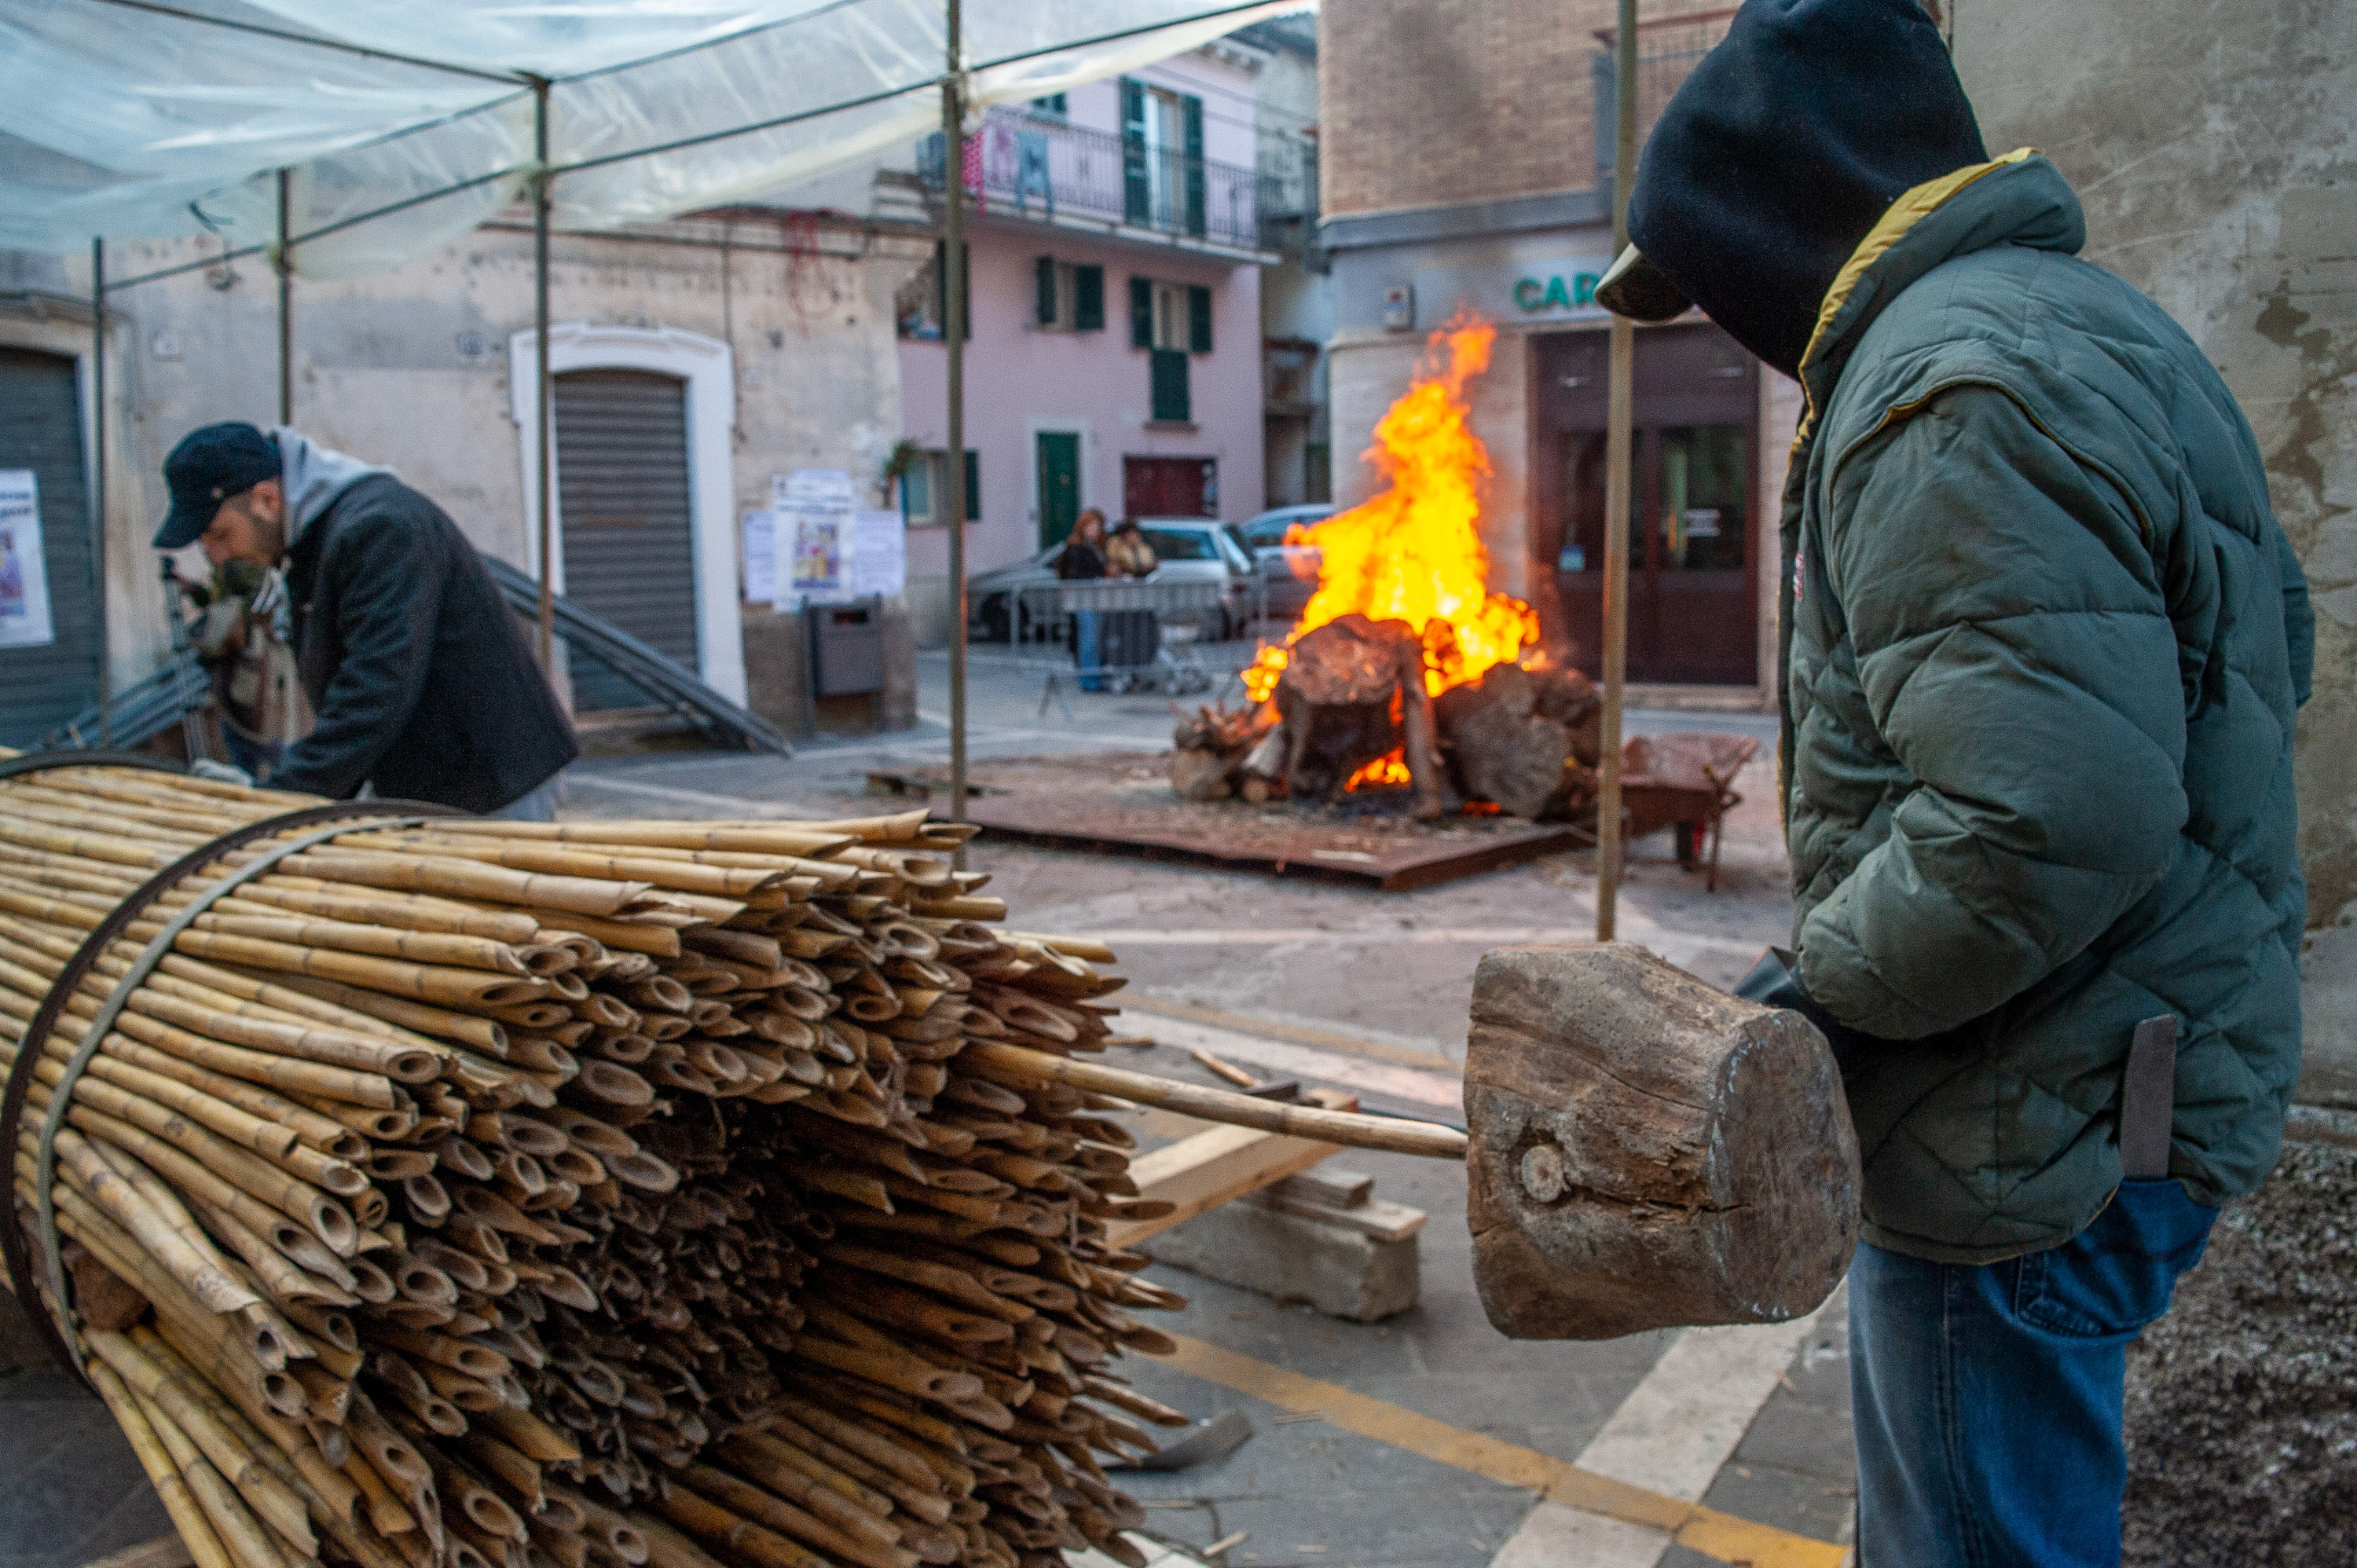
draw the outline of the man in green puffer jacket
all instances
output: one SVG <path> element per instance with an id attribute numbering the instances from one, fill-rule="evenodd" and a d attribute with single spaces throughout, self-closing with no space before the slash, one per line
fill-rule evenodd
<path id="1" fill-rule="evenodd" d="M 2217 1204 L 2257 1187 L 2274 1165 L 2299 1055 L 2298 962 L 2306 895 L 2295 852 L 2292 748 L 2296 707 L 2308 697 L 2312 627 L 2301 572 L 2269 510 L 2259 453 L 2235 403 L 2193 342 L 2150 300 L 2074 254 L 2085 239 L 2082 209 L 2060 173 L 2029 148 L 1990 161 L 1936 31 L 1913 0 L 1750 0 L 1664 111 L 1639 165 L 1625 252 L 1598 296 L 1621 314 L 1660 321 L 1696 306 L 1807 394 L 1782 508 L 1783 800 L 1796 897 L 1797 973 L 1770 995 L 1818 1020 L 1836 1047 L 1865 1162 L 1864 1241 L 1849 1279 L 1862 1568 L 2117 1563 L 2124 1349 L 2199 1256 Z"/>

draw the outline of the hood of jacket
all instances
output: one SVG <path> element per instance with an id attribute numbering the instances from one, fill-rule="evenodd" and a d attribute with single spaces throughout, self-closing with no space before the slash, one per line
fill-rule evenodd
<path id="1" fill-rule="evenodd" d="M 286 547 L 290 550 L 310 523 L 329 510 L 343 493 L 361 479 L 378 475 L 394 475 L 394 471 L 319 445 L 291 427 L 279 425 L 269 432 L 280 448 L 282 459 L 281 481 L 286 512 Z"/>
<path id="2" fill-rule="evenodd" d="M 1940 33 L 1916 0 L 1746 0 L 1723 40 L 1704 58 L 1665 107 L 1644 146 L 1630 199 L 1630 240 L 1709 317 L 1762 361 L 1796 377 L 1825 295 L 1849 258 L 1895 200 L 1914 188 L 1987 157 L 1979 129 Z"/>

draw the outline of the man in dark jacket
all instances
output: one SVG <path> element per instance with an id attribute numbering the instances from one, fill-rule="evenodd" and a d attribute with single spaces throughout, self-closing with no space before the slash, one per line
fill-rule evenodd
<path id="1" fill-rule="evenodd" d="M 380 796 L 427 800 L 491 815 L 545 821 L 553 815 L 557 773 L 578 754 L 568 723 L 482 564 L 447 515 L 389 471 L 317 446 L 293 429 L 230 423 L 200 428 L 178 443 L 164 465 L 173 507 L 153 542 L 170 551 L 200 540 L 214 564 L 241 560 L 284 575 L 254 607 L 277 609 L 317 719 L 309 735 L 288 748 L 272 780 L 274 787 L 347 799 L 368 784 Z"/>
<path id="2" fill-rule="evenodd" d="M 1636 172 L 1627 251 L 1598 291 L 1609 308 L 1649 321 L 1698 308 L 1806 393 L 1782 507 L 1782 795 L 1796 897 L 1796 976 L 1766 962 L 1748 991 L 1808 1012 L 1835 1044 L 1865 1161 L 1864 1239 L 1849 1279 L 1862 1568 L 2117 1563 L 2125 1343 L 2164 1311 L 2222 1203 L 2266 1179 L 2299 1058 L 2298 955 L 2306 898 L 2295 851 L 2291 740 L 2308 688 L 2313 629 L 2302 575 L 2273 516 L 2253 435 L 2210 362 L 2161 309 L 2076 254 L 2084 218 L 2061 174 L 2029 148 L 1991 161 L 1938 34 L 1914 0 L 1749 0 L 1663 113 Z"/>

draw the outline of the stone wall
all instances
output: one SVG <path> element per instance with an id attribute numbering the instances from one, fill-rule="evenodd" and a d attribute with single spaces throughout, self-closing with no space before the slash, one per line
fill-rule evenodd
<path id="1" fill-rule="evenodd" d="M 2357 51 L 2350 48 L 2352 13 L 2340 0 L 2089 0 L 2061 7 L 2041 0 L 1959 0 L 1952 6 L 1955 59 L 1993 152 L 2028 144 L 2042 147 L 2077 188 L 2088 213 L 2087 258 L 2119 274 L 2170 310 L 2218 367 L 2249 417 L 2265 461 L 2275 509 L 2307 568 L 2317 619 L 2315 695 L 2301 714 L 2298 739 L 2300 845 L 2310 889 L 2303 997 L 2309 1058 L 2301 1098 L 2357 1107 Z"/>

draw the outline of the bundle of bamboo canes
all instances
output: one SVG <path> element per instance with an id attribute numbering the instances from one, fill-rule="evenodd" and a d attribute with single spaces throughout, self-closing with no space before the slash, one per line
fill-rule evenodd
<path id="1" fill-rule="evenodd" d="M 118 1419 L 200 1567 L 514 1568 L 1044 1568 L 1082 1543 L 1141 1563 L 1119 1531 L 1144 1520 L 1097 1459 L 1152 1449 L 1137 1421 L 1185 1424 L 1114 1369 L 1121 1348 L 1168 1348 L 1130 1310 L 1180 1305 L 1103 1240 L 1107 1220 L 1155 1217 L 1124 1170 L 1134 1142 L 1103 1099 L 1037 1066 L 1104 1043 L 1111 953 L 1096 943 L 993 929 L 1006 908 L 946 858 L 964 832 L 909 814 L 830 823 L 401 822 L 397 802 L 289 853 L 283 831 L 213 855 L 142 906 L 70 989 L 58 983 L 95 929 L 164 868 L 315 800 L 124 767 L 65 766 L 0 778 L 0 1058 L 26 1082 L 14 1187 L 32 1257 L 44 1260 L 40 1129 L 69 1084 L 47 1195 L 71 1301 L 56 1303 L 38 1264 L 12 1283 L 45 1305 Z M 53 989 L 63 1004 L 43 1039 L 27 1038 Z"/>

